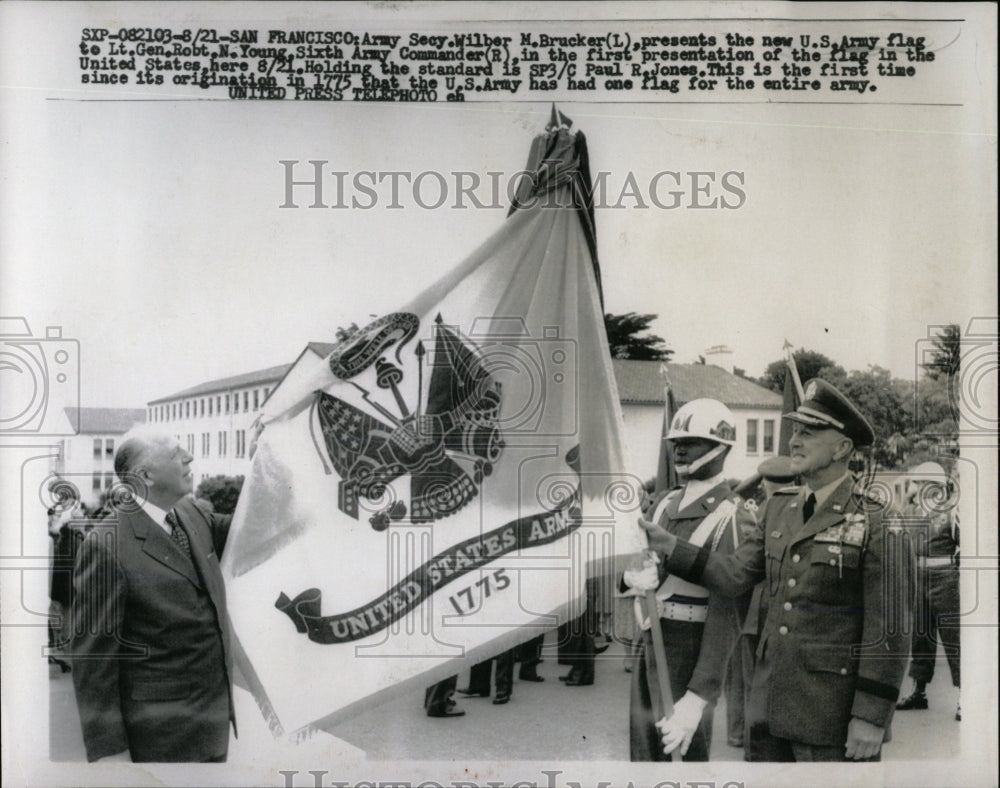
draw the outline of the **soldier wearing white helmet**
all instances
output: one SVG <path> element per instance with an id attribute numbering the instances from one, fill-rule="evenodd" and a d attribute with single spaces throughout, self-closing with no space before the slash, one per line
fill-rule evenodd
<path id="1" fill-rule="evenodd" d="M 637 612 L 643 631 L 643 645 L 633 668 L 630 713 L 630 752 L 632 761 L 662 761 L 675 747 L 684 761 L 706 761 L 709 757 L 714 702 L 719 696 L 728 658 L 739 632 L 738 612 L 732 603 L 714 604 L 705 588 L 673 576 L 661 577 L 654 563 L 625 572 L 624 583 L 640 595 L 647 589 L 656 589 L 659 624 L 664 636 L 672 697 L 677 698 L 673 714 L 659 731 L 651 702 L 660 692 L 648 621 L 637 602 Z M 673 534 L 722 553 L 732 553 L 746 530 L 755 528 L 754 514 L 732 492 L 722 476 L 726 458 L 736 440 L 735 419 L 725 404 L 708 398 L 688 402 L 674 414 L 667 437 L 671 454 L 682 484 L 652 506 L 652 519 Z M 665 748 L 660 739 L 668 736 L 672 744 Z"/>

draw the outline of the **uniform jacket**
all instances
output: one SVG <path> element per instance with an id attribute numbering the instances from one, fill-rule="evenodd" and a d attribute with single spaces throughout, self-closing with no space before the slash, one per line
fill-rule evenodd
<path id="1" fill-rule="evenodd" d="M 74 573 L 73 628 L 73 678 L 89 761 L 128 750 L 135 761 L 200 761 L 226 753 L 230 720 L 235 724 L 232 701 L 230 627 L 218 557 L 225 543 L 231 517 L 207 514 L 186 498 L 174 506 L 181 524 L 189 536 L 194 567 L 161 527 L 141 510 L 120 512 L 96 525 L 81 545 Z"/>
<path id="2" fill-rule="evenodd" d="M 690 538 L 701 522 L 725 501 L 736 503 L 735 516 L 727 522 L 716 540 L 714 532 L 705 542 L 705 549 L 710 550 L 715 542 L 718 555 L 731 555 L 745 532 L 754 530 L 756 523 L 753 513 L 740 498 L 732 493 L 729 485 L 723 481 L 680 510 L 679 505 L 684 491 L 684 487 L 671 491 L 658 523 L 683 540 Z M 687 688 L 704 699 L 713 702 L 718 698 L 726 666 L 740 629 L 739 608 L 732 600 L 711 594 L 709 600 L 709 608 L 697 662 Z M 661 572 L 661 577 L 665 579 L 666 572 Z"/>
<path id="3" fill-rule="evenodd" d="M 884 526 L 878 511 L 852 496 L 852 482 L 848 477 L 815 512 L 804 524 L 801 510 L 809 491 L 803 487 L 784 488 L 769 499 L 756 531 L 728 558 L 679 542 L 666 563 L 669 570 L 733 597 L 765 579 L 762 595 L 767 611 L 757 651 L 758 667 L 753 683 L 766 682 L 767 708 L 762 711 L 772 735 L 809 744 L 843 745 L 851 716 L 888 728 L 908 656 L 906 628 L 913 592 L 908 580 L 913 559 L 906 540 Z"/>

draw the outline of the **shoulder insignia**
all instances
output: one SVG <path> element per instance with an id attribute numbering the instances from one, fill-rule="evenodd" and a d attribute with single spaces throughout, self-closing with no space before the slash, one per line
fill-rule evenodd
<path id="1" fill-rule="evenodd" d="M 743 505 L 745 509 L 751 512 L 758 512 L 759 506 L 756 501 L 752 499 L 749 499 L 745 501 L 744 500 Z"/>

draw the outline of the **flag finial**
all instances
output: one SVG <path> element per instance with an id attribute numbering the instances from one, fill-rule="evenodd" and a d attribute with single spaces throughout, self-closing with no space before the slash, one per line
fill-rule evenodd
<path id="1" fill-rule="evenodd" d="M 571 119 L 556 108 L 555 104 L 552 103 L 550 119 L 546 127 L 546 131 L 554 131 L 561 128 L 569 129 L 573 123 Z"/>

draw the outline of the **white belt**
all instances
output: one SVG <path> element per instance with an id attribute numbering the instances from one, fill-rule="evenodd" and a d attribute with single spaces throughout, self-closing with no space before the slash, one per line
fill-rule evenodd
<path id="1" fill-rule="evenodd" d="M 926 567 L 943 567 L 952 565 L 953 560 L 950 556 L 938 557 L 927 557 L 921 556 L 919 559 L 920 564 Z"/>
<path id="2" fill-rule="evenodd" d="M 669 620 L 703 623 L 707 620 L 708 607 L 706 598 L 706 604 L 691 604 L 657 599 L 657 617 Z M 635 605 L 635 611 L 637 620 L 641 629 L 645 630 L 650 628 L 649 619 L 642 615 L 642 608 L 637 598 Z"/>
<path id="3" fill-rule="evenodd" d="M 705 622 L 707 618 L 708 606 L 674 602 L 667 600 L 665 601 L 658 601 L 658 611 L 661 618 L 678 621 Z"/>

